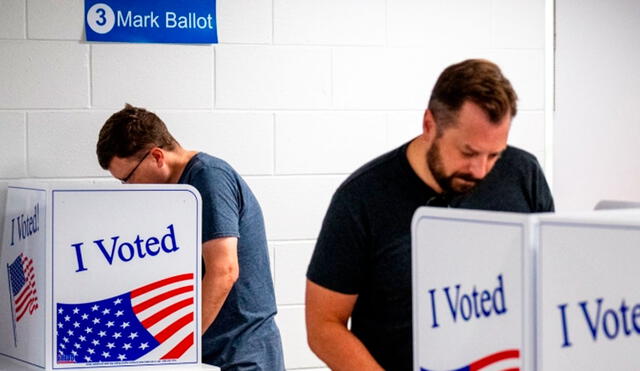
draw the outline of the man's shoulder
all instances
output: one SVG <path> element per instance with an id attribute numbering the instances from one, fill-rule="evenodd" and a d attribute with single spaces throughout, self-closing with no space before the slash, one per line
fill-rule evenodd
<path id="1" fill-rule="evenodd" d="M 369 161 L 354 171 L 338 188 L 336 193 L 351 192 L 361 192 L 367 189 L 370 189 L 380 182 L 380 180 L 387 179 L 391 177 L 398 172 L 398 168 L 401 164 L 401 161 L 406 149 L 406 144 L 381 155 Z"/>
<path id="2" fill-rule="evenodd" d="M 537 159 L 534 155 L 527 151 L 513 146 L 508 146 L 506 150 L 502 154 L 501 158 L 496 165 L 501 171 L 527 173 L 540 171 L 541 167 Z"/>
<path id="3" fill-rule="evenodd" d="M 189 173 L 194 174 L 198 173 L 203 174 L 211 173 L 215 174 L 224 173 L 234 177 L 237 175 L 237 172 L 229 163 L 222 159 L 203 152 L 199 152 L 193 156 L 188 165 L 186 171 Z"/>
<path id="4" fill-rule="evenodd" d="M 216 187 L 221 189 L 238 187 L 242 182 L 239 174 L 234 170 L 232 166 L 225 161 L 221 159 L 203 152 L 199 152 L 192 157 L 183 172 L 178 183 L 189 184 L 199 189 L 202 193 L 205 189 L 209 190 Z M 227 187 L 218 187 L 221 185 L 227 185 Z"/>

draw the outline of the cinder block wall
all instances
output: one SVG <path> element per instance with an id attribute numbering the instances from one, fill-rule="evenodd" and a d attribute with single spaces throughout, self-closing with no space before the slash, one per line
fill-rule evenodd
<path id="1" fill-rule="evenodd" d="M 304 325 L 304 274 L 327 204 L 335 188 L 350 172 L 371 158 L 411 139 L 421 131 L 421 115 L 436 77 L 445 66 L 469 57 L 486 57 L 500 64 L 520 95 L 520 112 L 514 122 L 510 142 L 533 152 L 544 162 L 544 1 L 531 0 L 218 0 L 219 45 L 174 45 L 85 43 L 83 33 L 83 0 L 0 0 L 0 182 L 16 179 L 109 181 L 108 174 L 100 169 L 94 156 L 97 133 L 105 119 L 127 102 L 157 111 L 185 147 L 202 150 L 226 159 L 248 180 L 262 205 L 266 218 L 279 311 L 278 322 L 283 335 L 286 363 L 290 370 L 321 368 L 325 366 L 307 349 Z"/>

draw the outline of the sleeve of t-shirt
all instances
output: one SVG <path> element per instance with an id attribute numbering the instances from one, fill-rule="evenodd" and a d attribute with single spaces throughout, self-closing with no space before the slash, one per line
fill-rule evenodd
<path id="1" fill-rule="evenodd" d="M 202 241 L 205 242 L 213 239 L 225 237 L 240 237 L 239 232 L 240 198 L 240 191 L 234 175 L 222 168 L 213 167 L 200 169 L 191 179 L 191 184 L 200 192 L 202 200 L 202 228 L 203 230 Z"/>
<path id="2" fill-rule="evenodd" d="M 314 283 L 331 290 L 346 294 L 355 294 L 359 293 L 364 274 L 366 256 L 365 215 L 356 211 L 359 209 L 354 200 L 347 196 L 336 193 L 333 198 L 324 219 L 323 224 L 307 272 L 307 278 Z"/>
<path id="3" fill-rule="evenodd" d="M 535 160 L 535 175 L 533 188 L 535 193 L 536 207 L 536 212 L 551 212 L 555 211 L 555 207 L 553 198 L 545 176 L 541 167 L 537 160 Z"/>

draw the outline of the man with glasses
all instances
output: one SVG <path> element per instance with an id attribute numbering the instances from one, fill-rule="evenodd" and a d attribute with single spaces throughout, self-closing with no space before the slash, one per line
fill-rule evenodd
<path id="1" fill-rule="evenodd" d="M 203 256 L 202 305 L 203 362 L 219 366 L 224 370 L 284 370 L 284 366 L 280 334 L 274 320 L 276 309 L 263 217 L 259 204 L 246 183 L 232 167 L 222 160 L 206 154 L 185 149 L 174 139 L 158 116 L 144 109 L 128 105 L 110 117 L 100 131 L 96 151 L 100 165 L 123 183 L 190 184 L 198 190 L 203 200 L 202 225 Z"/>
<path id="2" fill-rule="evenodd" d="M 535 157 L 526 152 L 506 145 L 512 119 L 516 113 L 516 93 L 497 65 L 485 60 L 467 60 L 446 68 L 437 81 L 422 122 L 422 134 L 396 149 L 373 160 L 354 172 L 336 191 L 326 214 L 307 273 L 306 314 L 309 344 L 314 352 L 333 370 L 412 370 L 412 302 L 411 279 L 411 220 L 416 209 L 423 205 L 518 212 L 541 212 L 554 210 L 553 200 L 541 169 Z"/>

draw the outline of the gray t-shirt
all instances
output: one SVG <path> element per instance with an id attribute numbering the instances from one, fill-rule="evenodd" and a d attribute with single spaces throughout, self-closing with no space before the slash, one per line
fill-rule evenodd
<path id="1" fill-rule="evenodd" d="M 411 242 L 410 229 L 412 216 L 417 208 L 425 205 L 528 213 L 554 210 L 553 200 L 542 171 L 534 156 L 517 148 L 508 147 L 487 177 L 468 194 L 451 198 L 439 195 L 422 181 L 411 168 L 406 155 L 408 143 L 373 160 L 354 172 L 336 191 L 326 214 L 307 273 L 309 280 L 326 288 L 346 294 L 358 294 L 352 317 L 351 330 L 364 344 L 376 360 L 387 370 L 412 370 L 412 303 L 411 280 Z"/>
<path id="2" fill-rule="evenodd" d="M 261 208 L 248 186 L 232 167 L 222 160 L 203 153 L 198 153 L 187 164 L 178 183 L 193 185 L 202 196 L 202 242 L 223 237 L 238 237 L 237 248 L 240 274 L 214 322 L 203 335 L 203 362 L 219 366 L 224 370 L 284 370 L 284 366 L 280 336 L 274 320 L 276 309 L 274 290 L 271 276 L 266 236 Z M 203 262 L 203 272 L 207 271 Z"/>

